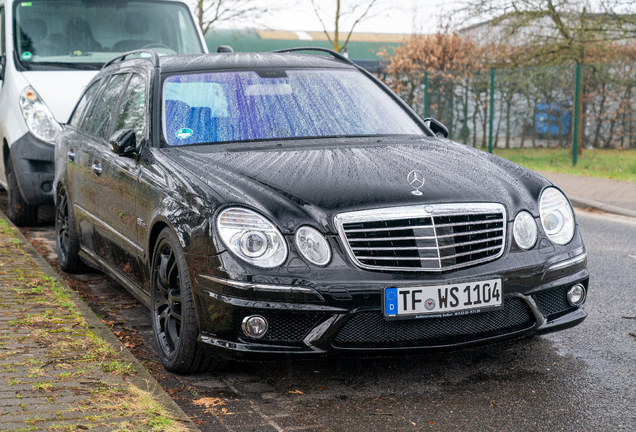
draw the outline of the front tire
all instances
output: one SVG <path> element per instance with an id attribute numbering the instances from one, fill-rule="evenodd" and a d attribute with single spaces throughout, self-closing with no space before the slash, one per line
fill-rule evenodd
<path id="1" fill-rule="evenodd" d="M 185 261 L 178 239 L 171 229 L 165 227 L 159 235 L 152 262 L 151 290 L 152 320 L 155 343 L 158 354 L 165 369 L 172 372 L 185 374 L 221 368 L 224 362 L 206 354 L 198 340 L 199 328 Z"/>
<path id="2" fill-rule="evenodd" d="M 80 242 L 72 208 L 67 192 L 64 186 L 60 186 L 57 195 L 55 217 L 56 247 L 60 268 L 67 273 L 81 273 L 86 271 L 86 266 L 81 260 L 79 256 Z"/>
<path id="3" fill-rule="evenodd" d="M 13 163 L 11 156 L 9 156 L 7 160 L 6 172 L 8 187 L 8 217 L 17 227 L 32 226 L 36 225 L 38 216 L 38 206 L 34 205 L 28 205 L 23 198 L 20 192 Z"/>

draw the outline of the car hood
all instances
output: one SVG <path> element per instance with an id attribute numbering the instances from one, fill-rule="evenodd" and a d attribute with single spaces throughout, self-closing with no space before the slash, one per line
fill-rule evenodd
<path id="1" fill-rule="evenodd" d="M 522 208 L 538 216 L 537 201 L 542 189 L 551 184 L 541 176 L 516 164 L 481 151 L 448 140 L 433 138 L 408 140 L 383 139 L 333 140 L 327 145 L 323 142 L 282 142 L 248 148 L 233 146 L 204 146 L 173 148 L 166 151 L 168 156 L 207 184 L 228 203 L 254 207 L 277 219 L 284 219 L 291 212 L 300 211 L 310 215 L 328 230 L 333 232 L 333 216 L 340 212 L 382 207 L 442 203 L 495 202 L 505 205 L 510 220 Z M 407 177 L 412 170 L 420 171 L 425 179 L 419 196 L 412 193 L 415 189 L 409 184 Z M 295 225 L 283 221 L 282 226 Z"/>
<path id="2" fill-rule="evenodd" d="M 59 123 L 67 123 L 71 113 L 81 94 L 92 78 L 96 75 L 97 71 L 27 71 L 22 74 L 28 82 L 32 86 L 48 107 L 55 118 Z"/>

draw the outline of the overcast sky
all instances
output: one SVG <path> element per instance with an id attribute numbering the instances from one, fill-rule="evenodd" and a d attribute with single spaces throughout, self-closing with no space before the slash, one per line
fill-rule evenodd
<path id="1" fill-rule="evenodd" d="M 438 28 L 441 15 L 448 12 L 450 1 L 436 0 L 380 0 L 370 11 L 371 16 L 356 26 L 355 32 L 390 33 L 432 33 Z M 232 25 L 225 23 L 221 27 L 243 28 L 256 24 L 260 27 L 275 30 L 322 31 L 322 26 L 308 0 L 289 1 L 255 0 L 256 2 L 268 5 L 279 5 L 280 9 L 265 16 L 256 23 L 243 22 Z M 336 0 L 317 0 L 323 10 L 323 19 L 328 30 L 332 31 L 334 26 Z M 344 25 L 341 24 L 341 31 L 349 31 L 353 22 L 363 11 L 362 9 L 345 18 Z M 363 0 L 341 0 L 342 9 L 354 3 L 367 3 Z"/>

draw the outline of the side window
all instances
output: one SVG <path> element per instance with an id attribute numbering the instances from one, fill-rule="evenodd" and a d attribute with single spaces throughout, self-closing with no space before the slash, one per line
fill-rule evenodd
<path id="1" fill-rule="evenodd" d="M 107 135 L 110 131 L 111 120 L 124 86 L 128 74 L 119 74 L 113 76 L 105 87 L 103 91 L 95 100 L 90 115 L 91 119 L 84 129 L 91 134 L 104 139 L 108 139 Z"/>
<path id="2" fill-rule="evenodd" d="M 93 95 L 99 87 L 101 80 L 98 80 L 89 87 L 84 94 L 73 112 L 69 121 L 70 124 L 76 127 L 78 127 Z"/>
<path id="3" fill-rule="evenodd" d="M 3 55 L 6 53 L 5 28 L 5 10 L 3 5 L 1 8 L 0 6 L 0 34 L 1 32 L 0 41 L 0 54 Z"/>
<path id="4" fill-rule="evenodd" d="M 145 126 L 145 117 L 146 109 L 145 98 L 146 92 L 145 85 L 145 81 L 141 75 L 137 74 L 133 74 L 120 105 L 119 111 L 114 130 L 127 129 L 133 129 L 136 134 L 138 144 L 142 136 Z"/>

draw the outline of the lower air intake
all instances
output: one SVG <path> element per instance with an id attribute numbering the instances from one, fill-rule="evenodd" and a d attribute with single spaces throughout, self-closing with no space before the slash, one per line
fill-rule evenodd
<path id="1" fill-rule="evenodd" d="M 387 321 L 379 311 L 357 313 L 347 322 L 337 335 L 333 345 L 337 347 L 348 347 L 357 348 L 381 346 L 411 346 L 444 345 L 445 339 L 447 344 L 469 340 L 477 340 L 490 336 L 510 333 L 530 328 L 534 325 L 534 318 L 526 306 L 523 300 L 516 298 L 504 299 L 504 308 L 496 311 L 444 318 L 431 318 L 391 321 Z"/>

